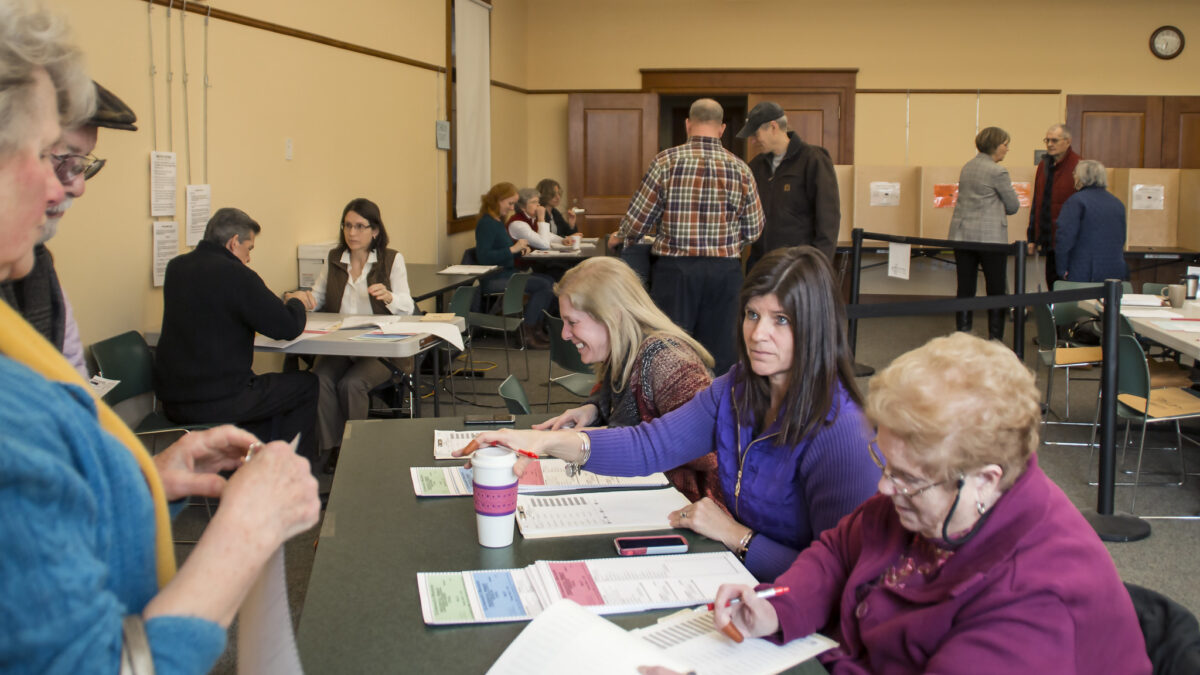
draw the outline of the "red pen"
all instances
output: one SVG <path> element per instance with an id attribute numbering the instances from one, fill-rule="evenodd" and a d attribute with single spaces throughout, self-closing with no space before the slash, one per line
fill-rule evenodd
<path id="1" fill-rule="evenodd" d="M 517 448 L 513 450 L 519 454 L 530 458 L 535 460 L 540 459 L 538 455 L 530 451 L 522 449 Z M 491 446 L 496 446 L 500 444 L 494 441 L 489 444 Z"/>
<path id="2" fill-rule="evenodd" d="M 761 590 L 756 593 L 756 597 L 761 598 L 770 598 L 790 592 L 790 587 L 779 586 Z M 725 605 L 727 607 L 741 602 L 740 597 L 734 597 Z M 707 603 L 706 608 L 711 611 L 715 610 L 715 603 Z"/>

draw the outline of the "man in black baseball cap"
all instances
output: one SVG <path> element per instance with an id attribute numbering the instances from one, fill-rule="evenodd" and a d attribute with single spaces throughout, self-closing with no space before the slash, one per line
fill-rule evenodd
<path id="1" fill-rule="evenodd" d="M 58 223 L 73 201 L 84 194 L 87 180 L 95 176 L 105 165 L 105 160 L 93 156 L 100 127 L 136 131 L 136 115 L 122 100 L 95 82 L 97 109 L 88 122 L 76 128 L 64 130 L 60 142 L 52 152 L 52 159 L 57 177 L 64 186 L 65 199 L 48 207 L 41 237 L 34 250 L 35 266 L 29 275 L 19 280 L 0 284 L 0 296 L 14 308 L 67 358 L 86 380 L 88 373 L 77 325 L 55 269 L 53 258 L 45 243 L 56 234 Z"/>
<path id="2" fill-rule="evenodd" d="M 755 141 L 761 151 L 748 164 L 754 176 L 765 216 L 763 235 L 752 245 L 746 268 L 750 268 L 766 253 L 777 248 L 801 245 L 811 245 L 822 251 L 831 262 L 835 254 L 840 221 L 840 202 L 837 182 L 831 157 L 824 148 L 803 142 L 795 132 L 789 130 L 785 112 L 776 102 L 764 101 L 753 107 L 738 137 Z"/>

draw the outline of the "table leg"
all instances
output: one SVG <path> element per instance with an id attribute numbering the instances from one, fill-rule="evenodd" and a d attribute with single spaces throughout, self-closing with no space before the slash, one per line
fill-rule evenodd
<path id="1" fill-rule="evenodd" d="M 433 375 L 434 379 L 433 396 L 433 403 L 434 417 L 440 417 L 440 391 L 441 387 L 440 376 L 440 356 L 435 345 L 429 349 L 433 356 Z"/>

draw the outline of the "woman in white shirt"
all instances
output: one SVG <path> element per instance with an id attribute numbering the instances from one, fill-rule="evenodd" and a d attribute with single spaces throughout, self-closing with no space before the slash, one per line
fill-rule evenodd
<path id="1" fill-rule="evenodd" d="M 565 238 L 553 233 L 546 217 L 546 210 L 540 203 L 540 199 L 537 189 L 525 188 L 518 191 L 518 199 L 513 214 L 507 224 L 509 234 L 514 240 L 525 239 L 532 248 L 545 250 L 554 245 L 571 245 L 579 238 L 574 235 Z"/>
<path id="2" fill-rule="evenodd" d="M 378 206 L 368 199 L 358 198 L 347 204 L 342 214 L 339 246 L 330 251 L 327 264 L 311 290 L 311 307 L 321 311 L 348 314 L 379 314 L 408 315 L 414 311 L 414 303 L 409 290 L 404 259 L 400 253 L 387 247 L 388 237 Z M 313 369 L 320 379 L 319 411 L 317 428 L 322 452 L 339 447 L 345 422 L 352 419 L 366 419 L 369 406 L 369 392 L 392 377 L 393 371 L 376 357 L 319 356 Z M 393 366 L 411 372 L 412 359 L 391 359 Z"/>

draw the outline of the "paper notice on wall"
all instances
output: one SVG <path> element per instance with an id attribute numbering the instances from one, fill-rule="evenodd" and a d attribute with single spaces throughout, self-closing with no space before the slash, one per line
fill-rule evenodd
<path id="1" fill-rule="evenodd" d="M 1018 197 L 1020 208 L 1027 208 L 1031 206 L 1032 200 L 1032 183 L 1028 182 L 1012 182 L 1012 186 Z"/>
<path id="2" fill-rule="evenodd" d="M 175 216 L 176 166 L 176 154 L 172 152 L 152 152 L 150 154 L 150 208 L 152 216 Z"/>
<path id="3" fill-rule="evenodd" d="M 153 287 L 163 287 L 166 267 L 169 261 L 179 253 L 177 223 L 173 221 L 158 221 L 153 223 Z"/>
<path id="4" fill-rule="evenodd" d="M 1135 184 L 1133 187 L 1132 210 L 1164 210 L 1165 185 Z"/>
<path id="5" fill-rule="evenodd" d="M 870 206 L 898 206 L 900 202 L 900 183 L 896 182 L 890 182 L 874 181 L 870 183 Z"/>
<path id="6" fill-rule="evenodd" d="M 202 238 L 207 223 L 211 214 L 211 185 L 187 185 L 186 190 L 186 208 L 187 212 L 186 229 L 186 245 L 190 247 L 196 246 Z"/>
<path id="7" fill-rule="evenodd" d="M 888 249 L 888 276 L 901 279 L 908 280 L 910 272 L 911 250 L 911 244 L 903 243 L 890 242 Z"/>
<path id="8" fill-rule="evenodd" d="M 933 204 L 935 208 L 951 208 L 955 206 L 957 198 L 958 188 L 958 183 L 951 183 L 947 184 L 935 184 L 933 187 Z"/>

